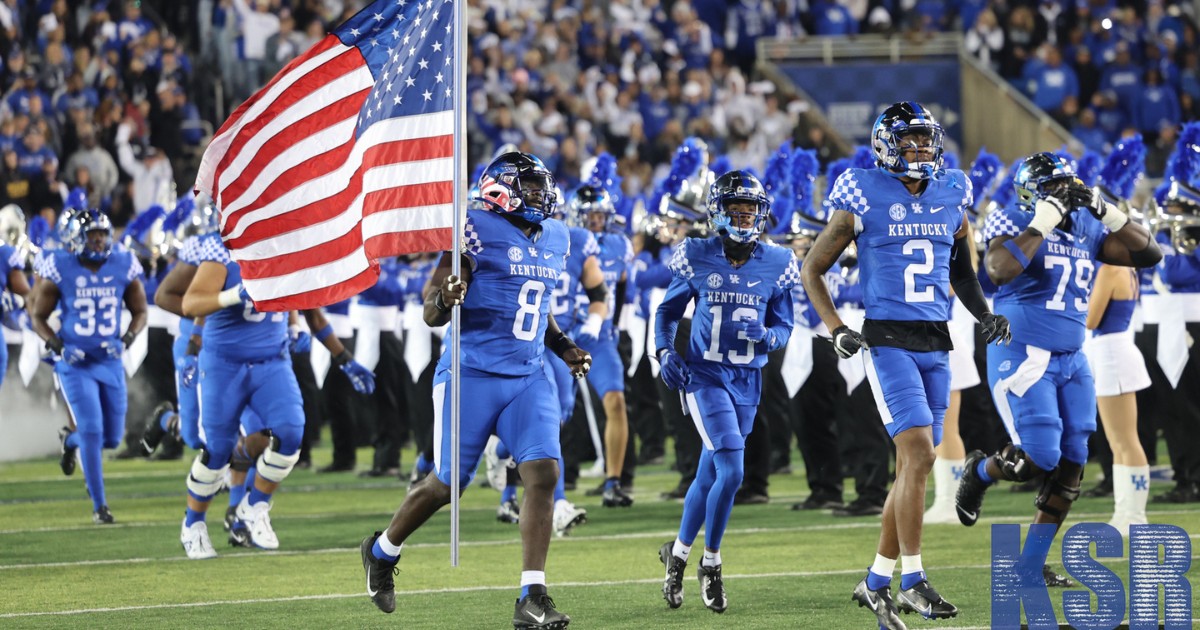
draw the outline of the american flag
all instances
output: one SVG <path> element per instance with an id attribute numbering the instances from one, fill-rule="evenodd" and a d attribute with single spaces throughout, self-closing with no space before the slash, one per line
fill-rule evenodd
<path id="1" fill-rule="evenodd" d="M 244 285 L 258 309 L 271 311 L 311 308 L 343 300 L 375 284 L 379 273 L 378 259 L 407 253 L 447 250 L 452 242 L 454 145 L 453 78 L 455 68 L 452 0 L 377 0 L 292 62 L 230 116 L 205 151 L 195 189 L 210 194 L 220 210 L 222 238 L 241 269 Z"/>

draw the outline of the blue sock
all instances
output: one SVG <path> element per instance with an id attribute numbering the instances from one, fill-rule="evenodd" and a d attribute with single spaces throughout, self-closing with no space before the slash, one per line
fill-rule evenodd
<path id="1" fill-rule="evenodd" d="M 248 491 L 244 484 L 237 484 L 230 487 L 229 492 L 230 495 L 229 504 L 232 508 L 238 505 L 246 495 Z"/>
<path id="2" fill-rule="evenodd" d="M 185 526 L 189 527 L 196 522 L 204 522 L 206 517 L 206 511 L 202 512 L 196 512 L 189 507 L 186 510 Z"/>
<path id="3" fill-rule="evenodd" d="M 976 470 L 979 477 L 984 482 L 989 484 L 995 481 L 987 472 L 986 465 L 989 459 L 985 459 L 980 461 Z"/>
<path id="4" fill-rule="evenodd" d="M 67 435 L 65 440 L 65 444 L 67 448 L 71 448 L 76 449 L 80 448 L 81 444 L 80 436 L 78 432 L 72 432 Z"/>
<path id="5" fill-rule="evenodd" d="M 715 473 L 715 480 L 707 496 L 705 523 L 706 540 L 704 545 L 709 549 L 720 549 L 722 539 L 732 511 L 734 497 L 742 482 L 744 475 L 744 450 L 735 450 L 723 449 L 715 452 L 713 458 Z"/>
<path id="6" fill-rule="evenodd" d="M 510 452 L 503 442 L 498 442 L 496 450 L 497 455 L 501 460 L 511 457 L 511 453 Z"/>
<path id="7" fill-rule="evenodd" d="M 560 454 L 558 458 L 558 464 L 560 471 L 555 487 L 553 497 L 555 501 L 566 499 L 565 494 L 565 488 L 563 471 L 565 471 L 565 467 L 563 459 Z"/>
<path id="8" fill-rule="evenodd" d="M 505 488 L 502 492 L 501 502 L 505 503 L 512 500 L 515 500 L 517 495 L 516 487 L 510 485 L 505 487 Z"/>
<path id="9" fill-rule="evenodd" d="M 605 482 L 605 490 L 611 489 L 617 484 L 619 483 L 619 478 L 607 478 Z"/>
<path id="10" fill-rule="evenodd" d="M 269 501 L 272 495 L 271 493 L 266 493 L 261 491 L 255 487 L 249 488 L 248 497 L 248 503 L 253 506 L 259 503 Z"/>
<path id="11" fill-rule="evenodd" d="M 158 422 L 160 426 L 164 431 L 168 430 L 168 425 L 170 418 L 176 415 L 172 412 L 168 411 L 164 411 L 159 417 Z"/>
<path id="12" fill-rule="evenodd" d="M 681 542 L 691 545 L 694 541 L 701 526 L 705 522 L 707 498 L 715 480 L 715 470 L 713 462 L 713 452 L 703 448 L 696 475 L 685 497 L 683 513 L 678 537 Z"/>
<path id="13" fill-rule="evenodd" d="M 398 556 L 393 556 L 384 552 L 381 547 L 378 538 L 374 544 L 372 550 L 373 555 L 378 559 L 390 562 L 395 562 Z"/>
<path id="14" fill-rule="evenodd" d="M 80 433 L 76 432 L 70 437 L 76 437 L 80 443 L 79 451 L 86 484 L 94 505 L 94 511 L 106 504 L 105 490 L 102 466 L 102 451 L 103 435 L 99 433 Z"/>
<path id="15" fill-rule="evenodd" d="M 523 600 L 527 595 L 528 597 L 530 585 L 526 585 L 522 586 L 520 595 L 519 600 Z"/>
<path id="16" fill-rule="evenodd" d="M 891 582 L 891 576 L 881 576 L 869 570 L 867 578 L 867 588 L 873 591 L 882 588 L 889 587 Z"/>
<path id="17" fill-rule="evenodd" d="M 256 476 L 256 467 L 251 467 L 247 473 L 247 476 L 244 485 L 245 490 L 248 492 L 254 487 L 254 483 Z"/>
<path id="18" fill-rule="evenodd" d="M 419 454 L 419 455 L 415 465 L 418 471 L 422 473 L 427 473 L 431 471 L 433 467 L 432 462 L 430 462 L 425 458 L 424 453 Z"/>
<path id="19" fill-rule="evenodd" d="M 915 572 L 902 574 L 901 587 L 902 590 L 906 590 L 911 588 L 916 584 L 923 580 L 927 579 L 923 571 Z"/>

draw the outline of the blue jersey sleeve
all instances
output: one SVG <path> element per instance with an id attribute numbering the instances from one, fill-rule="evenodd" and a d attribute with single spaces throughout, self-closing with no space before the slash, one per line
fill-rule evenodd
<path id="1" fill-rule="evenodd" d="M 6 266 L 6 271 L 10 271 L 13 269 L 24 269 L 24 258 L 21 251 L 7 244 L 0 244 L 0 257 L 2 257 Z M 4 275 L 7 276 L 6 272 Z"/>
<path id="2" fill-rule="evenodd" d="M 1183 287 L 1191 285 L 1200 284 L 1200 260 L 1194 255 L 1177 254 L 1170 246 L 1163 248 L 1164 257 L 1159 264 L 1159 274 L 1162 280 L 1173 287 Z"/>
<path id="3" fill-rule="evenodd" d="M 477 258 L 483 251 L 482 240 L 476 227 L 476 222 L 469 211 L 464 229 L 462 244 L 462 255 L 466 256 L 470 262 L 473 271 L 477 267 Z"/>
<path id="4" fill-rule="evenodd" d="M 655 329 L 656 349 L 675 348 L 675 339 L 679 322 L 686 310 L 688 305 L 696 295 L 696 291 L 688 280 L 677 275 L 668 287 L 666 296 L 656 310 Z"/>
<path id="5" fill-rule="evenodd" d="M 201 240 L 202 236 L 191 236 L 186 238 L 180 248 L 177 258 L 178 261 L 192 266 L 199 266 L 200 262 Z"/>
<path id="6" fill-rule="evenodd" d="M 794 304 L 790 289 L 778 293 L 768 302 L 765 320 L 765 325 L 770 332 L 767 338 L 768 352 L 774 351 L 787 345 L 794 327 Z"/>
<path id="7" fill-rule="evenodd" d="M 225 247 L 220 238 L 213 235 L 202 237 L 199 246 L 197 257 L 198 262 L 215 262 L 224 265 L 230 264 L 231 260 L 228 250 Z"/>
<path id="8" fill-rule="evenodd" d="M 989 242 L 996 237 L 1003 236 L 1015 237 L 1020 235 L 1024 230 L 1028 222 L 1021 214 L 1014 220 L 1014 213 L 1006 209 L 998 208 L 988 214 L 985 222 L 984 233 L 984 241 Z"/>
<path id="9" fill-rule="evenodd" d="M 676 247 L 667 266 L 673 278 L 689 281 L 694 277 L 694 269 L 689 262 L 688 255 L 688 246 L 692 239 L 686 239 Z"/>
<path id="10" fill-rule="evenodd" d="M 129 260 L 126 276 L 127 282 L 131 283 L 143 275 L 144 271 L 143 267 L 137 257 L 131 253 L 125 253 Z"/>
<path id="11" fill-rule="evenodd" d="M 35 261 L 35 272 L 41 277 L 55 283 L 57 285 L 62 285 L 62 277 L 57 264 L 57 257 L 54 252 L 44 252 L 40 259 Z"/>
<path id="12" fill-rule="evenodd" d="M 824 203 L 827 209 L 831 213 L 836 210 L 844 210 L 859 216 L 863 215 L 870 209 L 857 176 L 858 169 L 847 169 L 836 180 L 828 198 Z"/>

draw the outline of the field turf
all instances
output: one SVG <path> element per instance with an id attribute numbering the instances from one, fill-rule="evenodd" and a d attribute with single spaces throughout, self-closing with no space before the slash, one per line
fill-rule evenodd
<path id="1" fill-rule="evenodd" d="M 105 527 L 93 525 L 81 473 L 65 479 L 53 458 L 0 465 L 0 628 L 287 628 L 509 628 L 518 589 L 521 551 L 517 527 L 495 521 L 498 492 L 471 486 L 463 497 L 461 564 L 450 567 L 449 508 L 438 514 L 406 544 L 397 579 L 397 612 L 384 616 L 367 599 L 358 548 L 361 539 L 386 525 L 405 492 L 407 483 L 361 479 L 351 473 L 322 474 L 296 470 L 275 497 L 271 516 L 282 547 L 276 552 L 230 548 L 220 527 L 228 495 L 219 495 L 208 519 L 219 559 L 188 562 L 178 541 L 189 457 L 177 462 L 106 461 L 108 502 L 119 524 Z M 662 568 L 656 549 L 675 535 L 683 503 L 658 498 L 679 479 L 664 466 L 639 469 L 632 509 L 605 509 L 581 491 L 593 483 L 585 479 L 568 498 L 588 510 L 589 522 L 551 544 L 547 573 L 553 600 L 572 617 L 571 628 L 873 628 L 874 615 L 850 602 L 850 592 L 873 559 L 879 528 L 878 517 L 834 518 L 829 512 L 793 512 L 789 507 L 808 495 L 802 474 L 771 477 L 771 504 L 736 507 L 722 549 L 730 610 L 719 616 L 700 603 L 692 561 L 682 609 L 670 611 L 661 597 Z M 1003 485 L 988 493 L 982 522 L 974 528 L 942 525 L 926 527 L 922 561 L 934 585 L 963 611 L 956 619 L 933 622 L 905 616 L 912 628 L 987 628 L 990 624 L 990 523 L 1025 522 L 1032 516 L 1032 494 L 1012 494 Z M 1200 505 L 1152 506 L 1151 522 L 1176 524 L 1200 535 Z M 1112 499 L 1080 499 L 1068 523 L 1109 520 Z M 314 451 L 316 467 L 329 463 L 328 449 Z M 1125 580 L 1127 562 L 1105 560 Z M 1049 556 L 1053 565 L 1061 558 L 1057 543 Z M 1060 593 L 1051 594 L 1062 621 Z M 1163 493 L 1169 486 L 1155 484 L 1151 493 Z M 412 451 L 404 452 L 405 467 L 413 461 Z M 366 449 L 358 461 L 371 461 Z"/>

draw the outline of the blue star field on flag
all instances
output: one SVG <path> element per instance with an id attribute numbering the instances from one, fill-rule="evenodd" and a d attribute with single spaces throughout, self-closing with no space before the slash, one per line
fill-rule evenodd
<path id="1" fill-rule="evenodd" d="M 375 80 L 375 84 L 359 112 L 355 134 L 356 140 L 373 124 L 392 118 L 445 111 L 453 108 L 454 42 L 452 0 L 379 0 L 340 25 L 333 33 L 346 45 L 359 48 Z"/>

